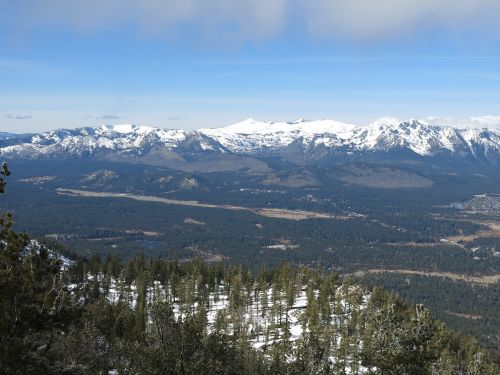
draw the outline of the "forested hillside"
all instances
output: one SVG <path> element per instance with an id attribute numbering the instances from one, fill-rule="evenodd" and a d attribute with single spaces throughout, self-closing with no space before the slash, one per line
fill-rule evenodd
<path id="1" fill-rule="evenodd" d="M 70 266 L 64 266 L 54 250 L 30 245 L 27 238 L 12 231 L 10 218 L 6 215 L 2 222 L 1 282 L 0 305 L 2 320 L 0 335 L 0 369 L 5 374 L 55 373 L 68 374 L 202 374 L 463 374 L 471 375 L 498 374 L 499 369 L 488 352 L 480 348 L 473 340 L 454 333 L 433 318 L 423 305 L 408 305 L 379 288 L 368 289 L 334 273 L 326 274 L 306 268 L 295 268 L 287 265 L 253 274 L 243 267 L 208 265 L 200 260 L 187 262 L 152 260 L 146 261 L 142 255 L 125 263 L 110 255 L 105 260 L 77 258 Z"/>
<path id="2" fill-rule="evenodd" d="M 500 0 L 69 0 L 0 0 L 0 375 L 500 375 Z"/>
<path id="3" fill-rule="evenodd" d="M 207 261 L 246 265 L 254 272 L 264 265 L 271 267 L 287 262 L 345 274 L 361 274 L 370 285 L 380 285 L 413 303 L 421 303 L 431 308 L 434 316 L 456 330 L 475 336 L 482 344 L 497 352 L 500 347 L 500 300 L 497 292 L 500 275 L 500 213 L 496 204 L 500 172 L 487 166 L 465 168 L 445 167 L 422 170 L 421 166 L 403 167 L 410 173 L 418 173 L 435 182 L 431 187 L 414 189 L 389 189 L 365 187 L 338 182 L 337 176 L 345 176 L 345 170 L 334 168 L 295 168 L 263 177 L 234 173 L 187 173 L 164 168 L 118 163 L 76 160 L 26 161 L 17 160 L 10 163 L 14 173 L 9 179 L 9 194 L 0 200 L 0 211 L 11 211 L 15 216 L 14 228 L 52 246 L 55 241 L 83 256 L 118 254 L 124 261 L 144 252 L 146 257 L 185 260 L 199 257 Z M 273 216 L 278 211 L 302 210 L 317 214 L 309 219 L 291 220 L 288 214 Z M 357 169 L 383 171 L 389 168 L 359 163 Z M 287 187 L 282 184 L 296 186 L 300 179 L 322 186 Z M 382 180 L 387 176 L 376 172 Z"/>
<path id="4" fill-rule="evenodd" d="M 473 339 L 454 332 L 432 317 L 430 311 L 422 305 L 409 304 L 376 286 L 369 287 L 333 272 L 323 272 L 308 266 L 294 266 L 284 263 L 271 269 L 208 263 L 203 258 L 189 261 L 138 256 L 124 260 L 110 252 L 105 257 L 78 255 L 52 241 L 46 246 L 14 231 L 12 215 L 4 212 L 0 222 L 0 312 L 2 319 L 0 330 L 0 372 L 7 374 L 108 374 L 268 374 L 498 374 L 499 368 L 495 355 L 480 347 Z M 10 173 L 4 164 L 0 181 L 1 192 Z"/>

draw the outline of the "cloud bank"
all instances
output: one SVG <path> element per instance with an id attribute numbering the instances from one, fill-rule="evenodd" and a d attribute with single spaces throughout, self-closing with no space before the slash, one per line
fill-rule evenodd
<path id="1" fill-rule="evenodd" d="M 137 30 L 148 35 L 173 37 L 180 36 L 184 37 L 189 34 L 196 38 L 218 38 L 240 40 L 255 40 L 264 39 L 277 34 L 284 28 L 287 6 L 291 3 L 287 0 L 209 0 L 140 0 L 74 0 L 70 1 L 60 0 L 31 0 L 29 7 L 30 18 L 34 24 L 50 25 L 57 24 L 66 25 L 83 32 L 92 32 L 113 29 L 119 26 L 125 26 L 132 30 Z"/>
<path id="2" fill-rule="evenodd" d="M 352 37 L 358 39 L 392 38 L 417 33 L 431 33 L 446 31 L 454 33 L 476 31 L 490 33 L 494 31 L 497 36 L 500 29 L 499 24 L 490 23 L 500 21 L 500 3 L 496 0 L 367 0 L 320 0 L 310 1 L 304 0 L 305 18 L 309 28 L 313 33 L 328 36 Z"/>
<path id="3" fill-rule="evenodd" d="M 387 39 L 406 37 L 412 34 L 446 32 L 456 35 L 465 32 L 479 32 L 484 36 L 500 38 L 500 1 L 496 0 L 307 0 L 143 0 L 18 0 L 18 14 L 25 15 L 25 24 L 42 26 L 65 25 L 82 32 L 94 32 L 124 27 L 154 36 L 184 37 L 188 34 L 192 37 L 211 40 L 258 41 L 276 37 L 288 32 L 304 34 L 314 37 L 345 38 L 360 40 Z"/>

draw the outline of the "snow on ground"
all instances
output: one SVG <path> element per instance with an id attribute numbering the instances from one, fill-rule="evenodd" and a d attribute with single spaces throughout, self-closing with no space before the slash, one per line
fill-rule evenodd
<path id="1" fill-rule="evenodd" d="M 294 348 L 297 340 L 303 338 L 305 333 L 309 332 L 305 314 L 310 297 L 317 301 L 319 297 L 319 290 L 313 290 L 312 297 L 308 295 L 306 286 L 296 286 L 292 306 L 287 306 L 285 292 L 277 293 L 270 287 L 263 291 L 250 293 L 249 303 L 242 306 L 238 309 L 232 309 L 227 286 L 222 283 L 217 286 L 217 292 L 210 292 L 208 298 L 208 303 L 205 307 L 208 327 L 208 332 L 214 331 L 219 314 L 227 319 L 227 328 L 230 332 L 234 329 L 233 322 L 240 321 L 245 326 L 252 346 L 256 349 L 264 350 L 281 341 L 287 327 L 289 334 L 289 340 Z M 370 296 L 368 292 L 359 286 L 340 287 L 336 289 L 335 303 L 330 301 L 331 317 L 331 324 L 338 326 L 346 325 L 350 321 L 353 310 L 363 311 L 367 306 Z M 146 298 L 149 307 L 156 301 L 171 301 L 175 318 L 184 319 L 189 314 L 196 313 L 199 306 L 195 298 L 190 306 L 182 302 L 180 297 L 174 298 L 170 286 L 162 284 L 158 281 L 154 281 L 151 286 L 147 287 Z M 138 295 L 136 284 L 126 285 L 121 280 L 110 279 L 107 297 L 111 303 L 116 303 L 121 300 L 127 302 L 131 308 L 135 309 Z M 352 298 L 357 299 L 360 303 L 350 304 Z M 341 343 L 340 334 L 337 340 L 337 348 Z M 367 369 L 360 368 L 359 373 L 366 373 Z M 263 300 L 267 300 L 267 307 L 263 308 Z M 335 362 L 335 358 L 331 357 L 331 363 Z M 352 370 L 346 367 L 347 374 Z M 290 360 L 294 358 L 290 353 Z M 89 276 L 90 281 L 94 278 Z M 105 289 L 100 292 L 106 293 Z"/>

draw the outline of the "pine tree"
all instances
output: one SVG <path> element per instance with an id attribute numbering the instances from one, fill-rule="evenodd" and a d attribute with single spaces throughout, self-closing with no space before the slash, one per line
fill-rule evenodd
<path id="1" fill-rule="evenodd" d="M 444 350 L 441 354 L 439 359 L 434 363 L 432 364 L 431 369 L 431 375 L 455 375 L 460 373 L 459 365 L 458 365 L 456 357 L 451 354 L 448 350 Z"/>
<path id="2" fill-rule="evenodd" d="M 2 163 L 0 170 L 0 193 L 4 193 L 5 191 L 6 181 L 6 177 L 8 177 L 11 173 L 8 167 L 8 164 L 4 162 L 5 163 Z"/>
<path id="3" fill-rule="evenodd" d="M 47 351 L 57 328 L 65 327 L 69 322 L 79 307 L 70 305 L 71 301 L 61 275 L 61 264 L 59 260 L 51 256 L 46 248 L 31 242 L 26 235 L 16 233 L 13 229 L 13 222 L 11 213 L 0 214 L 0 369 L 6 373 L 24 373 L 37 368 L 43 369 L 47 366 L 43 358 Z M 0 184 L 0 192 L 4 192 L 6 182 L 4 178 L 10 174 L 6 164 L 2 165 Z"/>

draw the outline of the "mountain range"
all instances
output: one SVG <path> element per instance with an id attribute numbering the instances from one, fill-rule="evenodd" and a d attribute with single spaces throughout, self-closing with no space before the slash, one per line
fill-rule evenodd
<path id="1" fill-rule="evenodd" d="M 18 135 L 0 132 L 0 155 L 4 158 L 45 159 L 92 158 L 103 160 L 125 161 L 170 167 L 182 170 L 213 171 L 246 169 L 253 172 L 267 172 L 269 167 L 265 160 L 270 158 L 299 165 L 318 164 L 339 164 L 349 161 L 361 161 L 373 158 L 412 158 L 420 160 L 433 160 L 438 159 L 496 165 L 500 164 L 500 132 L 492 129 L 460 129 L 448 126 L 438 126 L 415 120 L 400 122 L 384 120 L 362 127 L 331 120 L 282 122 L 261 122 L 249 119 L 230 126 L 221 128 L 203 128 L 195 131 L 181 130 L 168 130 L 152 127 L 132 125 L 105 125 L 94 127 L 55 130 L 38 134 Z"/>

